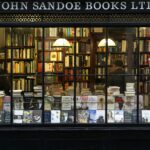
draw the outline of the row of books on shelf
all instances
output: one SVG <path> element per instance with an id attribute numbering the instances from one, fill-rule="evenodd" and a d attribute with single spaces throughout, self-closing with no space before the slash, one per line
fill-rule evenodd
<path id="1" fill-rule="evenodd" d="M 0 123 L 10 123 L 10 119 L 11 120 L 10 118 L 11 106 L 10 102 L 11 104 L 11 97 L 9 96 L 5 96 L 5 95 L 4 91 L 0 91 Z"/>
<path id="2" fill-rule="evenodd" d="M 44 63 L 45 67 L 44 65 L 45 69 L 45 73 L 62 73 L 64 69 L 63 67 L 63 63 Z M 42 72 L 43 68 L 42 70 L 43 66 L 42 68 L 43 64 L 42 63 L 38 63 L 38 72 Z"/>
<path id="3" fill-rule="evenodd" d="M 35 73 L 35 67 L 36 69 L 35 65 L 35 61 L 27 62 L 29 61 L 13 61 L 13 67 L 12 65 L 13 69 L 13 73 L 24 73 L 22 74 L 27 73 Z M 11 64 L 9 61 L 7 64 L 7 69 L 8 73 L 11 73 Z"/>
<path id="4" fill-rule="evenodd" d="M 76 56 L 76 67 L 90 67 L 90 56 L 80 55 L 82 56 Z M 74 56 L 72 56 L 66 55 L 65 58 L 65 67 L 74 67 Z"/>
<path id="5" fill-rule="evenodd" d="M 150 66 L 150 54 L 142 54 L 140 57 L 140 65 L 146 65 Z"/>
<path id="6" fill-rule="evenodd" d="M 141 78 L 140 79 L 145 81 L 149 79 L 149 77 L 145 75 L 149 75 L 150 73 L 150 68 L 148 67 L 143 67 L 145 68 L 140 68 L 140 74 L 145 76 L 141 76 Z"/>
<path id="7" fill-rule="evenodd" d="M 140 82 L 139 85 L 139 93 L 141 93 L 146 94 L 150 92 L 150 82 Z"/>
<path id="8" fill-rule="evenodd" d="M 66 53 L 71 54 L 75 53 L 74 52 L 74 48 L 76 43 L 76 54 L 81 54 L 79 53 L 85 54 L 89 54 L 91 50 L 91 46 L 89 42 L 85 41 L 75 42 L 71 40 L 69 41 L 70 45 L 70 47 L 66 48 L 53 47 L 53 45 L 54 41 L 45 40 L 44 43 L 44 51 L 66 51 Z M 41 40 L 36 40 L 35 44 L 35 48 L 39 51 L 42 51 L 43 49 L 43 44 Z"/>
<path id="9" fill-rule="evenodd" d="M 50 52 L 44 52 L 44 60 L 45 62 L 52 61 L 57 62 L 58 61 L 62 61 L 63 60 L 63 56 L 62 52 L 57 52 L 53 51 L 55 52 L 52 51 Z M 38 60 L 39 62 L 43 60 L 43 53 L 42 52 L 38 52 Z"/>
<path id="10" fill-rule="evenodd" d="M 19 123 L 22 124 L 22 123 L 24 124 L 31 123 L 35 124 L 33 123 L 37 124 L 35 123 L 41 123 L 42 119 L 42 110 L 14 110 L 13 113 L 13 123 L 17 123 L 15 124 Z"/>
<path id="11" fill-rule="evenodd" d="M 22 49 L 13 49 L 13 53 L 12 51 L 13 55 L 13 59 L 33 59 L 34 57 L 34 49 L 30 48 L 26 48 L 28 49 L 24 48 Z M 11 59 L 11 49 L 7 49 L 7 58 L 10 59 Z"/>
<path id="12" fill-rule="evenodd" d="M 139 28 L 139 36 L 142 37 L 149 37 L 150 35 L 150 28 L 148 27 L 143 27 Z M 137 32 L 138 34 L 138 31 Z"/>
<path id="13" fill-rule="evenodd" d="M 131 110 L 136 109 L 137 105 L 136 100 L 137 102 L 137 97 L 135 96 L 108 96 L 107 103 L 107 109 L 114 110 L 114 109 L 119 110 Z M 81 110 L 94 110 L 105 109 L 105 96 L 101 95 L 97 95 L 99 96 L 77 96 L 76 99 L 76 109 Z M 48 96 L 50 97 L 45 97 L 45 110 L 73 110 L 74 108 L 74 97 L 72 96 L 61 96 Z M 141 94 L 139 97 L 139 108 L 142 109 L 143 109 L 143 97 Z M 90 91 L 85 91 L 88 92 Z M 83 93 L 83 90 L 82 91 Z"/>
<path id="14" fill-rule="evenodd" d="M 34 78 L 32 77 L 33 78 L 29 77 L 31 78 L 21 78 L 13 79 L 13 90 L 18 90 L 29 91 L 33 91 L 34 82 Z"/>
<path id="15" fill-rule="evenodd" d="M 13 113 L 13 123 L 18 124 L 34 124 L 41 123 L 42 121 L 42 111 L 40 110 L 14 110 Z M 107 122 L 110 123 L 136 123 L 137 117 L 136 110 L 131 110 L 133 111 L 128 110 L 122 111 L 124 110 L 108 110 L 107 115 Z M 76 119 L 77 123 L 96 123 L 100 124 L 105 123 L 105 110 L 77 110 Z M 56 110 L 52 110 L 50 111 L 44 111 L 44 123 L 73 123 L 74 121 L 74 112 L 72 111 L 64 111 Z M 139 115 L 139 119 L 140 123 L 150 123 L 150 110 L 141 110 Z M 10 112 L 6 114 L 4 111 L 0 111 L 0 123 L 10 123 Z"/>
<path id="16" fill-rule="evenodd" d="M 139 51 L 142 52 L 150 52 L 150 40 L 140 40 L 139 43 Z M 145 37 L 146 37 L 146 36 L 145 35 Z"/>
<path id="17" fill-rule="evenodd" d="M 50 37 L 55 37 L 59 36 L 60 32 L 62 35 L 62 36 L 67 37 L 74 37 L 75 35 L 74 36 L 75 31 L 74 33 L 74 28 L 72 27 L 67 27 L 63 28 L 61 27 L 57 28 L 52 27 L 48 28 L 45 28 L 44 31 L 45 38 Z M 76 36 L 78 37 L 85 37 L 89 36 L 90 30 L 89 32 L 89 28 L 85 28 L 81 27 L 82 28 L 77 28 L 76 31 Z M 35 28 L 35 37 L 42 37 L 43 33 L 42 35 L 43 31 L 42 28 Z"/>
<path id="18" fill-rule="evenodd" d="M 14 32 L 12 35 L 12 39 L 11 36 L 11 34 L 10 33 L 6 34 L 6 46 L 31 46 L 35 45 L 33 44 L 34 42 L 34 38 L 32 33 L 24 33 L 22 34 L 21 32 L 17 33 Z M 12 45 L 11 44 L 12 41 Z"/>
<path id="19" fill-rule="evenodd" d="M 136 110 L 108 110 L 107 115 L 107 123 L 136 123 L 137 119 L 137 114 Z M 105 123 L 105 110 L 77 110 L 76 119 L 77 123 L 96 123 L 100 124 Z M 64 111 L 56 110 L 53 110 L 49 111 L 45 111 L 44 114 L 45 123 L 73 123 L 74 121 L 74 116 L 73 111 Z M 141 110 L 139 114 L 139 119 L 140 123 L 150 123 L 150 110 Z"/>
<path id="20" fill-rule="evenodd" d="M 85 80 L 83 81 L 87 80 L 88 82 L 89 76 L 89 69 L 77 69 L 76 72 L 76 80 L 78 81 L 80 81 Z M 64 79 L 66 81 L 73 81 L 74 79 L 74 73 L 73 69 L 69 69 L 65 68 Z"/>

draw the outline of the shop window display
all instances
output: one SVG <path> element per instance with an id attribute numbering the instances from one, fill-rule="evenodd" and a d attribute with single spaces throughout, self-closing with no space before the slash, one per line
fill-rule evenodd
<path id="1" fill-rule="evenodd" d="M 149 64 L 150 66 L 149 49 L 149 27 L 131 28 L 127 27 L 121 28 L 89 27 L 56 27 L 34 28 L 16 28 L 1 28 L 0 32 L 3 37 L 0 47 L 0 64 L 1 72 L 0 76 L 2 83 L 0 86 L 0 123 L 4 124 L 8 123 L 19 124 L 72 124 L 76 123 L 81 124 L 103 124 L 144 123 L 150 123 L 149 96 Z M 59 39 L 64 39 L 69 43 L 62 45 L 53 44 Z M 114 43 L 112 46 L 107 39 L 111 39 Z M 99 43 L 105 38 L 103 45 Z"/>

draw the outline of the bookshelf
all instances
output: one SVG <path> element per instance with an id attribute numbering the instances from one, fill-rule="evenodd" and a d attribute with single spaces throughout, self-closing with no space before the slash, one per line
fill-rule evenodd
<path id="1" fill-rule="evenodd" d="M 6 35 L 6 42 L 5 46 L 6 52 L 7 70 L 7 71 L 10 75 L 12 70 L 13 72 L 13 90 L 18 90 L 22 89 L 24 91 L 33 91 L 33 89 L 34 83 L 33 85 L 34 79 L 33 75 L 35 72 L 35 60 L 34 41 L 33 30 L 32 28 L 28 29 L 24 28 L 13 28 L 11 34 L 10 29 L 6 29 L 5 33 Z M 11 71 L 11 64 L 13 68 Z M 11 38 L 12 35 L 12 40 Z"/>
<path id="2" fill-rule="evenodd" d="M 150 88 L 149 76 L 150 70 L 150 29 L 149 27 L 145 28 L 146 27 L 140 27 L 139 30 L 139 53 L 140 61 L 139 59 L 140 63 L 139 61 L 140 67 L 140 76 L 139 91 L 141 94 L 146 95 L 150 92 L 149 90 Z"/>
<path id="3" fill-rule="evenodd" d="M 11 76 L 12 82 L 12 91 L 11 95 L 12 101 L 12 113 L 13 119 L 12 117 L 12 122 L 16 124 L 32 124 L 41 123 L 42 117 L 42 112 L 41 108 L 42 104 L 42 100 L 41 96 L 37 97 L 34 88 L 36 85 L 36 71 L 37 67 L 36 66 L 37 62 L 36 57 L 35 41 L 34 32 L 34 28 L 6 28 L 5 31 L 5 46 L 6 66 L 8 74 Z"/>

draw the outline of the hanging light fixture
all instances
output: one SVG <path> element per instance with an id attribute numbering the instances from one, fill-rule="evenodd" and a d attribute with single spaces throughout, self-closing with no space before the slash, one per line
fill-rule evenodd
<path id="1" fill-rule="evenodd" d="M 106 39 L 103 39 L 99 42 L 98 47 L 105 47 L 106 45 Z M 116 46 L 115 42 L 112 40 L 108 38 L 107 40 L 108 46 Z"/>
<path id="2" fill-rule="evenodd" d="M 54 47 L 70 47 L 70 45 L 69 41 L 64 38 L 60 38 L 56 40 L 53 44 Z"/>

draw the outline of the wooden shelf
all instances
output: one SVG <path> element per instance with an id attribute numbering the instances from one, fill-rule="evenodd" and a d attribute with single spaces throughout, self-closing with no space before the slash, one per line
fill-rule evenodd
<path id="1" fill-rule="evenodd" d="M 28 49 L 35 48 L 35 46 L 6 46 L 5 49 Z"/>

